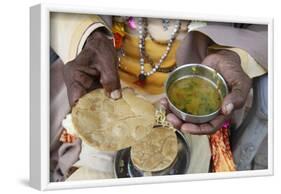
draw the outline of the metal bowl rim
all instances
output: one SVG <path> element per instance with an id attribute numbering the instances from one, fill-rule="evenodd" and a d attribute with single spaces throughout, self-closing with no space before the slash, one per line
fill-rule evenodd
<path id="1" fill-rule="evenodd" d="M 191 118 L 203 118 L 210 117 L 217 114 L 221 109 L 221 105 L 215 112 L 205 115 L 194 115 L 186 113 L 177 108 L 170 100 L 168 96 L 168 92 L 167 83 L 170 78 L 178 71 L 184 68 L 194 66 L 200 66 L 200 67 L 208 69 L 208 70 L 216 73 L 219 77 L 223 83 L 226 88 L 226 95 L 228 95 L 228 86 L 225 81 L 221 74 L 217 72 L 217 71 L 210 67 L 206 65 L 200 64 L 187 64 L 180 66 L 173 70 L 170 74 L 166 80 L 164 84 L 165 92 L 165 97 L 167 98 L 169 105 L 170 105 L 175 109 L 182 114 L 183 114 L 190 117 Z"/>

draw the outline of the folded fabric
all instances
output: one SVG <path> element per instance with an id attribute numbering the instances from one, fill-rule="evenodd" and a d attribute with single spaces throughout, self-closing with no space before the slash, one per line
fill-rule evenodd
<path id="1" fill-rule="evenodd" d="M 233 157 L 230 147 L 229 136 L 229 130 L 230 122 L 228 121 L 226 122 L 225 122 L 222 128 L 218 130 L 215 134 L 209 136 L 211 149 L 212 162 L 211 169 L 212 167 L 212 172 L 219 172 L 234 171 L 237 169 L 236 168 Z"/>

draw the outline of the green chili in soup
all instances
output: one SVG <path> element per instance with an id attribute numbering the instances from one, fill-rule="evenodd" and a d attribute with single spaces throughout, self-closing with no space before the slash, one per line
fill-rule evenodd
<path id="1" fill-rule="evenodd" d="M 207 80 L 197 76 L 191 76 L 193 77 L 188 77 L 178 80 L 171 84 L 168 90 L 168 96 L 171 101 L 177 108 L 186 113 L 194 115 L 206 115 L 215 112 L 221 105 L 221 96 L 214 84 Z"/>

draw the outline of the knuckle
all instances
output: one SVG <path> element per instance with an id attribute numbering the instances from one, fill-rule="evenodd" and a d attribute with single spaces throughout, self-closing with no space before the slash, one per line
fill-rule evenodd
<path id="1" fill-rule="evenodd" d="M 245 100 L 245 99 L 242 95 L 238 95 L 236 98 L 236 108 L 242 108 L 244 104 Z"/>
<path id="2" fill-rule="evenodd" d="M 112 85 L 116 83 L 116 79 L 115 81 L 114 76 L 104 76 L 101 81 L 102 83 L 103 84 L 108 86 Z"/>

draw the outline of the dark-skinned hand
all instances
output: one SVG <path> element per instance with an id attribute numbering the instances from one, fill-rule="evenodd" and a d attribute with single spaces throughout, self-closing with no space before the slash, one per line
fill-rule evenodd
<path id="1" fill-rule="evenodd" d="M 116 99 L 121 98 L 120 81 L 118 73 L 117 56 L 115 49 L 113 45 L 113 41 L 107 37 L 106 33 L 102 30 L 96 30 L 89 36 L 82 50 L 78 56 L 73 60 L 67 63 L 64 68 L 64 80 L 67 88 L 67 92 L 70 105 L 73 106 L 81 96 L 95 89 L 102 87 L 105 89 L 107 96 Z"/>

